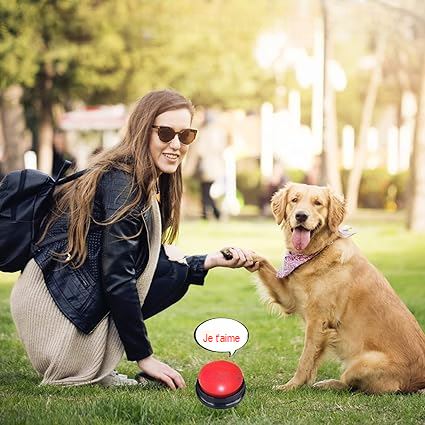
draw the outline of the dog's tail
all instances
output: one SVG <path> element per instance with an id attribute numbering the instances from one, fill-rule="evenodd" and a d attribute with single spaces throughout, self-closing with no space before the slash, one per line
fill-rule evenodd
<path id="1" fill-rule="evenodd" d="M 414 384 L 410 387 L 414 390 L 412 391 L 415 392 L 420 393 L 425 395 L 425 377 L 421 378 L 423 379 L 419 379 L 414 382 L 411 382 L 411 384 Z"/>
<path id="2" fill-rule="evenodd" d="M 410 388 L 412 391 L 413 392 L 420 393 L 425 395 L 425 376 L 417 376 L 416 379 L 412 379 L 410 382 Z"/>

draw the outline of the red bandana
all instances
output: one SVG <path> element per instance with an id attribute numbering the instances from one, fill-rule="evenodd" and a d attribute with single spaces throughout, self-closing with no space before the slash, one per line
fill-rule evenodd
<path id="1" fill-rule="evenodd" d="M 310 260 L 312 258 L 316 256 L 325 248 L 330 245 L 328 245 L 316 253 L 308 255 L 292 253 L 288 253 L 283 257 L 283 262 L 276 275 L 279 279 L 287 276 L 294 271 L 294 270 Z M 339 236 L 342 238 L 347 238 L 356 233 L 352 232 L 350 227 L 345 227 L 339 230 Z"/>

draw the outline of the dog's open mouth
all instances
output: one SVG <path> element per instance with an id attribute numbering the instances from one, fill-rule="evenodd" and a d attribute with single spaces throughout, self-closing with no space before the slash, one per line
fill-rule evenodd
<path id="1" fill-rule="evenodd" d="M 296 227 L 292 229 L 292 243 L 294 247 L 297 251 L 301 251 L 305 249 L 308 245 L 310 242 L 311 238 L 316 230 L 319 228 L 320 224 L 319 224 L 312 230 L 307 229 L 301 225 Z"/>

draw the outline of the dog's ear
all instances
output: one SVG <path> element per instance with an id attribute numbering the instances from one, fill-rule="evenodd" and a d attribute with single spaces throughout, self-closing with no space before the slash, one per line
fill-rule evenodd
<path id="1" fill-rule="evenodd" d="M 345 217 L 346 213 L 345 202 L 343 197 L 338 195 L 328 186 L 329 201 L 328 214 L 328 223 L 329 227 L 332 232 L 337 232 L 340 225 L 343 221 Z"/>
<path id="2" fill-rule="evenodd" d="M 287 183 L 285 187 L 276 192 L 272 197 L 271 202 L 271 206 L 272 212 L 278 225 L 287 219 L 286 214 L 287 196 L 291 183 Z"/>

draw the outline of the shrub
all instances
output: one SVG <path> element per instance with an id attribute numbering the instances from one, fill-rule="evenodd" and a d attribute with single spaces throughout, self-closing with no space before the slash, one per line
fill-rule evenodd
<path id="1" fill-rule="evenodd" d="M 243 198 L 244 204 L 259 205 L 260 200 L 262 195 L 261 180 L 260 167 L 258 159 L 254 158 L 245 158 L 237 161 L 237 188 Z"/>
<path id="2" fill-rule="evenodd" d="M 409 171 L 405 171 L 392 176 L 392 183 L 396 188 L 396 192 L 395 201 L 398 209 L 406 208 L 407 204 L 409 181 Z"/>
<path id="3" fill-rule="evenodd" d="M 359 207 L 368 208 L 384 208 L 386 203 L 388 188 L 391 183 L 391 177 L 385 169 L 378 168 L 380 169 L 364 170 L 362 176 L 360 186 L 358 203 Z"/>
<path id="4" fill-rule="evenodd" d="M 399 209 L 406 207 L 407 196 L 408 178 L 409 173 L 407 171 L 399 173 L 395 175 L 390 175 L 386 169 L 380 168 L 379 169 L 365 170 L 363 172 L 360 184 L 359 193 L 358 206 L 364 208 L 376 208 Z M 348 170 L 344 170 L 341 175 L 344 191 L 346 194 L 349 174 Z"/>
<path id="5" fill-rule="evenodd" d="M 287 177 L 287 181 L 289 181 L 299 183 L 304 183 L 306 179 L 306 174 L 303 170 L 299 169 L 288 169 L 285 174 Z"/>

